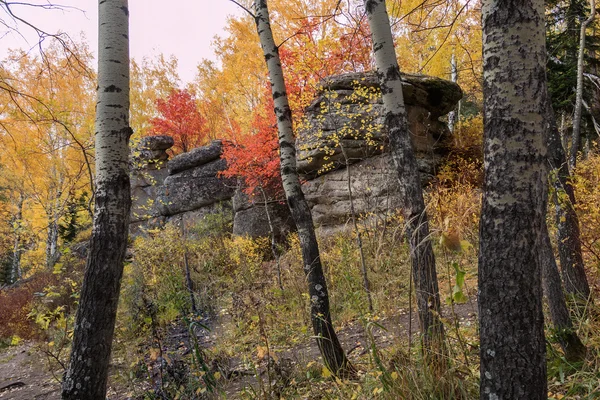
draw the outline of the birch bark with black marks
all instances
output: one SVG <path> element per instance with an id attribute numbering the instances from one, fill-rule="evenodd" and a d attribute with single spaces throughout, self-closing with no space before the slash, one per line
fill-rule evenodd
<path id="1" fill-rule="evenodd" d="M 316 340 L 325 364 L 332 373 L 338 376 L 347 376 L 354 375 L 355 370 L 348 360 L 332 325 L 327 286 L 321 262 L 318 245 L 310 209 L 302 191 L 296 167 L 296 153 L 292 122 L 292 116 L 287 97 L 283 73 L 277 45 L 274 41 L 270 23 L 267 0 L 256 0 L 255 5 L 255 19 L 259 38 L 269 73 L 279 136 L 281 171 L 284 190 L 290 211 L 297 227 L 306 277 L 309 291 L 311 319 Z"/>
<path id="2" fill-rule="evenodd" d="M 547 191 L 547 133 L 545 115 L 547 98 L 545 33 L 543 0 L 484 0 L 482 6 L 483 31 L 484 101 L 484 181 L 482 210 L 480 224 L 479 286 L 480 358 L 480 399 L 548 399 L 547 387 L 541 270 L 538 256 L 545 222 Z"/>
<path id="3" fill-rule="evenodd" d="M 66 373 L 62 388 L 62 399 L 67 400 L 83 399 L 90 400 L 104 400 L 106 395 L 108 372 L 125 253 L 127 242 L 130 213 L 129 151 L 128 142 L 131 132 L 129 124 L 129 57 L 128 0 L 99 0 L 99 30 L 98 75 L 95 137 L 96 143 L 96 183 L 94 223 L 89 252 L 74 329 L 74 335 L 69 368 Z"/>
<path id="4" fill-rule="evenodd" d="M 408 126 L 406 110 L 403 97 L 402 82 L 393 42 L 385 0 L 365 0 L 365 6 L 372 35 L 373 48 L 385 111 L 385 123 L 388 129 L 390 150 L 398 175 L 403 213 L 406 223 L 406 232 L 410 248 L 410 252 L 420 326 L 426 356 L 441 361 L 443 356 L 444 328 L 440 316 L 441 308 L 435 260 L 430 237 L 428 218 L 425 207 L 417 163 Z"/>
<path id="5" fill-rule="evenodd" d="M 581 123 L 583 103 L 583 82 L 584 58 L 586 43 L 586 27 L 594 20 L 596 13 L 595 4 L 595 0 L 590 0 L 591 13 L 587 19 L 581 23 L 579 48 L 577 62 L 577 75 L 576 100 L 573 119 L 573 126 L 572 141 L 570 153 L 569 165 L 572 172 L 576 166 L 577 159 L 581 138 Z"/>
<path id="6" fill-rule="evenodd" d="M 562 277 L 565 292 L 582 304 L 589 300 L 591 293 L 585 270 L 581 245 L 579 221 L 574 207 L 576 202 L 566 155 L 561 140 L 561 135 L 557 127 L 552 106 L 549 101 L 547 110 L 548 128 L 548 158 L 550 166 L 553 170 L 550 176 L 550 181 L 553 187 L 553 194 L 552 199 L 554 203 L 556 212 L 557 239 Z"/>

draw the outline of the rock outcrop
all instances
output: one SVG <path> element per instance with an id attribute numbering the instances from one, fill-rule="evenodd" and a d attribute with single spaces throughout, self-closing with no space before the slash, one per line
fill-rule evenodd
<path id="1" fill-rule="evenodd" d="M 298 170 L 309 179 L 386 152 L 388 133 L 384 126 L 383 105 L 376 76 L 372 73 L 351 73 L 327 78 L 322 83 L 322 89 L 307 110 L 306 119 L 298 133 L 297 145 L 298 151 Z M 403 92 L 414 149 L 420 162 L 421 172 L 425 177 L 432 175 L 445 150 L 445 141 L 449 133 L 446 124 L 437 118 L 452 110 L 462 96 L 461 88 L 454 83 L 438 78 L 419 75 L 404 74 Z"/>
<path id="2" fill-rule="evenodd" d="M 134 152 L 133 157 L 135 167 L 132 173 L 132 191 L 133 205 L 132 222 L 135 229 L 138 225 L 158 226 L 172 220 L 186 219 L 186 224 L 194 224 L 209 214 L 219 212 L 224 208 L 231 208 L 231 201 L 236 189 L 235 181 L 220 177 L 218 173 L 225 169 L 226 161 L 220 158 L 222 150 L 222 141 L 213 141 L 210 145 L 194 149 L 187 153 L 181 154 L 168 161 L 166 150 L 173 145 L 173 140 L 167 141 L 164 136 L 144 138 L 138 148 L 143 150 Z"/>
<path id="3" fill-rule="evenodd" d="M 131 178 L 132 206 L 131 217 L 132 226 L 135 227 L 148 221 L 154 219 L 161 218 L 160 213 L 156 206 L 156 200 L 159 196 L 160 190 L 165 179 L 168 175 L 168 171 L 166 165 L 168 158 L 167 150 L 173 146 L 174 142 L 173 138 L 169 136 L 150 136 L 142 138 L 132 151 Z"/>
<path id="4" fill-rule="evenodd" d="M 327 78 L 323 83 L 323 88 L 307 110 L 305 123 L 297 131 L 298 169 L 305 180 L 303 188 L 312 210 L 315 223 L 321 230 L 337 229 L 350 221 L 350 192 L 356 213 L 360 215 L 375 214 L 380 215 L 393 212 L 400 206 L 398 195 L 399 184 L 393 163 L 387 151 L 387 133 L 383 126 L 383 105 L 374 73 L 354 73 Z M 209 215 L 230 207 L 237 187 L 235 180 L 222 178 L 218 173 L 226 168 L 225 160 L 221 159 L 222 141 L 214 141 L 208 145 L 177 156 L 168 161 L 166 150 L 173 145 L 173 140 L 166 136 L 145 137 L 133 153 L 132 191 L 134 198 L 132 221 L 134 226 L 141 224 L 150 225 L 185 219 L 189 225 Z M 438 118 L 450 112 L 463 95 L 457 84 L 437 78 L 405 74 L 403 87 L 409 125 L 422 179 L 425 184 L 435 172 L 444 153 L 449 132 L 445 123 Z M 238 235 L 265 236 L 270 234 L 264 204 L 253 204 L 238 192 L 233 201 L 234 215 L 233 233 Z M 295 229 L 285 203 L 271 202 L 268 207 L 279 240 Z"/>
<path id="5" fill-rule="evenodd" d="M 304 190 L 312 210 L 315 224 L 322 229 L 341 227 L 350 220 L 350 184 L 356 214 L 363 215 L 391 212 L 399 207 L 399 184 L 391 156 L 387 152 L 387 132 L 384 126 L 383 105 L 376 76 L 372 73 L 363 74 L 351 73 L 325 79 L 322 84 L 323 88 L 307 110 L 307 118 L 299 131 L 297 140 L 298 156 L 298 170 L 307 179 Z M 446 150 L 446 144 L 450 134 L 447 125 L 438 118 L 450 112 L 463 95 L 460 87 L 454 83 L 438 78 L 404 74 L 403 90 L 409 126 L 422 180 L 425 185 L 433 176 Z"/>
<path id="6" fill-rule="evenodd" d="M 234 218 L 233 227 L 233 234 L 241 236 L 260 237 L 270 236 L 269 218 L 270 218 L 277 243 L 283 243 L 286 241 L 288 234 L 296 230 L 295 224 L 285 201 L 268 201 L 266 208 L 264 202 L 257 201 L 251 202 L 243 192 L 238 190 L 233 199 Z"/>

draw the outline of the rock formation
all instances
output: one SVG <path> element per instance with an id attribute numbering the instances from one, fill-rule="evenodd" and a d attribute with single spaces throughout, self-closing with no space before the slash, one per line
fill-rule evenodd
<path id="1" fill-rule="evenodd" d="M 350 184 L 356 214 L 362 215 L 392 212 L 400 205 L 396 195 L 399 186 L 393 163 L 387 152 L 387 132 L 384 126 L 383 105 L 375 73 L 351 73 L 327 78 L 322 83 L 322 89 L 307 110 L 306 119 L 299 130 L 297 141 L 299 170 L 307 180 L 304 190 L 312 210 L 316 225 L 324 229 L 341 227 L 350 220 Z M 433 176 L 446 150 L 446 145 L 450 133 L 446 124 L 438 118 L 450 112 L 463 95 L 460 87 L 454 83 L 439 78 L 404 74 L 403 88 L 408 120 L 422 180 L 425 185 Z"/>
<path id="2" fill-rule="evenodd" d="M 312 210 L 316 226 L 324 230 L 344 226 L 350 219 L 350 185 L 356 213 L 362 215 L 370 213 L 381 215 L 392 212 L 399 206 L 397 177 L 391 158 L 387 153 L 387 133 L 383 126 L 383 105 L 374 73 L 351 73 L 328 78 L 322 82 L 322 89 L 307 110 L 305 120 L 297 130 L 298 168 L 306 180 L 304 190 Z M 133 225 L 159 223 L 184 217 L 192 223 L 220 208 L 222 203 L 229 204 L 236 190 L 235 182 L 218 175 L 227 166 L 221 157 L 222 141 L 214 141 L 208 145 L 177 156 L 168 162 L 166 150 L 174 143 L 171 138 L 163 136 L 145 137 L 133 154 L 132 190 L 134 201 L 132 220 Z M 405 74 L 403 88 L 409 124 L 423 182 L 427 182 L 434 174 L 444 153 L 449 133 L 446 124 L 438 118 L 450 112 L 463 95 L 457 84 L 439 78 Z M 268 235 L 269 231 L 263 204 L 253 204 L 238 193 L 232 204 L 235 212 L 233 234 Z M 283 236 L 293 228 L 286 205 L 274 202 L 269 207 L 278 236 Z"/>

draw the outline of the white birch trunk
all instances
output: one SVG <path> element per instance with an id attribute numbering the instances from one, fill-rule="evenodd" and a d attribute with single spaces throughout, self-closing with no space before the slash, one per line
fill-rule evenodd
<path id="1" fill-rule="evenodd" d="M 403 212 L 407 226 L 406 230 L 411 252 L 412 272 L 415 287 L 420 326 L 423 337 L 423 343 L 426 357 L 436 361 L 443 361 L 444 328 L 440 318 L 440 301 L 435 260 L 429 233 L 428 219 L 425 208 L 417 163 L 408 126 L 406 110 L 403 97 L 402 83 L 387 12 L 385 0 L 365 0 L 365 6 L 372 34 L 373 48 L 385 109 L 385 123 L 388 127 L 390 150 L 398 175 Z"/>
<path id="2" fill-rule="evenodd" d="M 591 14 L 586 20 L 582 22 L 580 29 L 580 37 L 579 50 L 577 62 L 577 77 L 576 100 L 573 119 L 573 126 L 572 141 L 569 162 L 569 166 L 572 172 L 576 165 L 581 138 L 581 123 L 583 103 L 583 80 L 584 58 L 586 43 L 586 27 L 594 20 L 596 12 L 595 7 L 595 0 L 590 0 Z"/>
<path id="3" fill-rule="evenodd" d="M 96 194 L 93 232 L 75 325 L 70 364 L 63 383 L 62 399 L 105 400 L 108 370 L 127 239 L 131 200 L 128 165 L 128 142 L 131 132 L 129 125 L 129 35 L 128 23 L 129 13 L 127 0 L 99 0 L 99 27 L 98 76 L 96 122 Z"/>
<path id="4" fill-rule="evenodd" d="M 347 359 L 332 325 L 327 286 L 322 267 L 319 250 L 310 209 L 302 191 L 296 167 L 296 152 L 292 121 L 292 116 L 287 97 L 285 83 L 277 46 L 274 41 L 270 24 L 267 0 L 256 0 L 255 5 L 255 20 L 261 45 L 270 76 L 274 109 L 277 119 L 280 152 L 281 172 L 284 190 L 290 211 L 297 228 L 301 247 L 305 273 L 307 278 L 310 299 L 311 313 L 311 319 L 315 336 L 325 364 L 331 372 L 337 376 L 345 377 L 354 375 L 354 369 Z"/>
<path id="5" fill-rule="evenodd" d="M 484 103 L 484 163 L 485 175 L 480 226 L 479 281 L 480 360 L 480 399 L 520 399 L 537 400 L 548 399 L 547 386 L 541 271 L 539 253 L 542 243 L 547 201 L 547 141 L 546 110 L 547 102 L 544 0 L 484 0 L 482 5 L 483 27 Z"/>

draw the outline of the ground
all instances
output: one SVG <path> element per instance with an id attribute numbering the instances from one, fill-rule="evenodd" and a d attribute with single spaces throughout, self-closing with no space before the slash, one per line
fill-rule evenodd
<path id="1" fill-rule="evenodd" d="M 0 399 L 23 400 L 60 400 L 60 384 L 58 380 L 62 375 L 62 371 L 49 371 L 45 355 L 38 350 L 34 342 L 28 342 L 11 347 L 0 352 Z M 413 312 L 411 325 L 408 313 L 377 321 L 388 330 L 376 328 L 373 332 L 378 348 L 385 348 L 396 342 L 399 337 L 406 338 L 410 329 L 415 333 L 419 327 Z M 228 375 L 222 383 L 226 398 L 234 398 L 246 386 L 256 384 L 257 379 L 253 376 L 255 372 L 265 376 L 266 362 L 262 363 L 263 367 L 256 371 L 246 370 L 237 359 L 228 360 Z M 352 323 L 339 330 L 340 341 L 348 353 L 351 360 L 356 360 L 368 351 L 366 334 L 361 324 Z M 305 365 L 311 361 L 317 361 L 321 358 L 314 340 L 286 349 L 280 349 L 280 358 L 287 361 L 290 366 L 301 363 Z M 476 303 L 469 303 L 455 306 L 455 313 L 462 323 L 468 320 L 473 321 L 476 317 Z M 189 345 L 183 336 L 187 336 L 186 329 L 177 328 L 171 332 L 169 341 L 173 343 L 181 343 L 183 339 L 186 343 L 180 349 L 186 349 Z M 125 394 L 126 390 L 110 387 L 108 395 L 110 400 L 124 400 L 128 398 Z M 200 338 L 201 345 L 208 348 L 214 345 L 215 331 L 220 328 L 218 324 L 213 326 L 213 334 Z M 449 309 L 444 313 L 449 316 Z"/>

